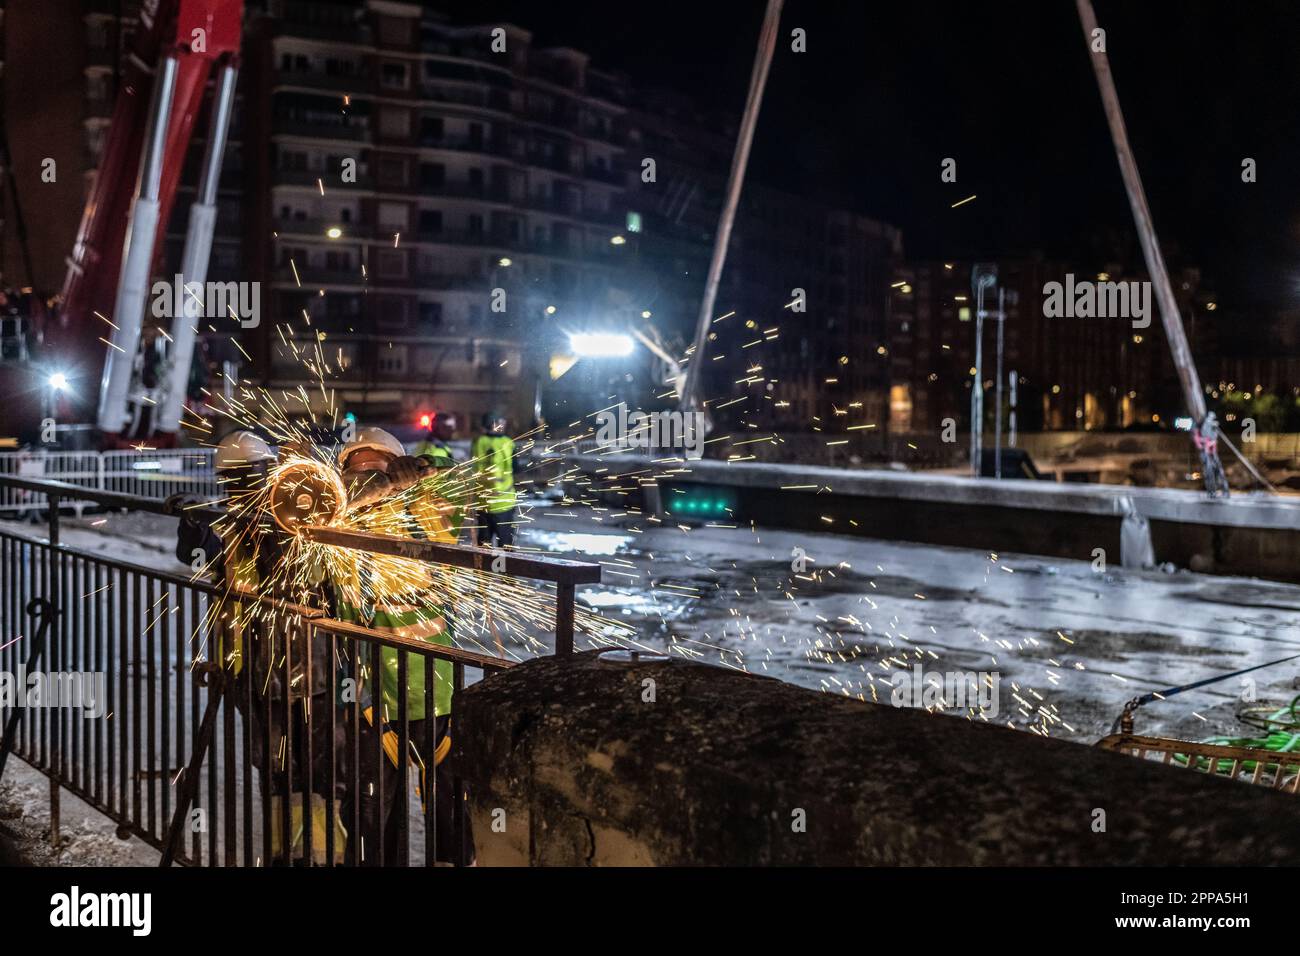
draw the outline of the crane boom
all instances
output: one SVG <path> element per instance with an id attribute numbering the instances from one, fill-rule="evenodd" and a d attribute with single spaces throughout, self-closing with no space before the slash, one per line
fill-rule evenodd
<path id="1" fill-rule="evenodd" d="M 242 24 L 243 0 L 146 0 L 141 9 L 141 25 L 128 56 L 95 182 L 86 204 L 65 282 L 62 309 L 54 345 L 67 354 L 78 353 L 83 368 L 103 367 L 96 421 L 107 443 L 123 442 L 130 417 L 127 392 L 140 340 L 149 281 L 170 214 L 186 153 L 213 64 L 222 59 L 230 66 L 238 55 Z M 105 329 L 96 313 L 111 322 L 111 342 L 102 353 L 90 329 Z"/>

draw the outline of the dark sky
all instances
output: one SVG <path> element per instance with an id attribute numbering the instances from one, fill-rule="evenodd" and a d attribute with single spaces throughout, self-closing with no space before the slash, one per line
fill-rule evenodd
<path id="1" fill-rule="evenodd" d="M 790 191 L 823 195 L 902 227 L 908 255 L 923 257 L 997 256 L 1038 250 L 1089 265 L 1117 244 L 1139 261 L 1125 197 L 1073 0 L 912 0 L 908 2 L 787 0 L 778 48 L 756 137 L 751 173 Z M 1291 306 L 1300 293 L 1300 1 L 1094 0 L 1158 231 L 1173 260 L 1202 267 L 1206 283 L 1230 310 Z M 740 112 L 764 7 L 760 0 L 628 3 L 575 0 L 474 0 L 442 5 L 469 21 L 510 20 L 533 31 L 538 44 L 572 46 L 592 53 L 595 64 L 696 96 L 702 105 Z M 788 37 L 795 26 L 808 30 L 808 53 L 791 53 Z M 1258 162 L 1258 183 L 1241 183 L 1241 160 L 1249 156 Z M 957 159 L 958 183 L 940 182 L 942 158 Z M 950 204 L 973 193 L 979 198 L 955 210 Z"/>

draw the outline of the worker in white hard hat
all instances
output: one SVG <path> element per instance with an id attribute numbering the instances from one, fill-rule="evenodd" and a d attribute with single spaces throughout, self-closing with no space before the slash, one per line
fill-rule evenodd
<path id="1" fill-rule="evenodd" d="M 269 467 L 277 457 L 267 442 L 252 431 L 238 429 L 222 439 L 213 453 L 217 484 L 226 498 L 230 498 L 254 491 L 265 482 Z M 191 492 L 183 492 L 170 496 L 164 503 L 164 513 L 179 517 L 176 557 L 184 564 L 194 566 L 201 551 L 204 564 L 217 559 L 223 550 L 220 539 L 210 526 L 216 515 L 209 513 L 198 513 L 194 510 L 209 501 L 205 496 Z"/>
<path id="2" fill-rule="evenodd" d="M 365 734 L 379 733 L 386 759 L 380 759 L 370 739 L 360 745 L 361 817 L 367 864 L 398 862 L 400 826 L 397 797 L 408 761 L 421 771 L 421 796 L 427 795 L 424 778 L 431 769 L 435 777 L 438 862 L 465 864 L 473 855 L 464 856 L 452 835 L 451 802 L 454 786 L 443 761 L 449 749 L 453 670 L 450 661 L 436 660 L 433 667 L 433 713 L 426 712 L 426 669 L 421 659 L 407 661 L 405 688 L 400 685 L 398 652 L 383 647 L 378 680 L 363 688 Z M 455 544 L 468 506 L 462 478 L 430 456 L 409 456 L 395 437 L 380 428 L 364 427 L 341 450 L 338 460 L 348 492 L 349 509 L 362 509 L 355 520 L 359 528 L 387 534 L 404 533 L 421 540 Z M 338 618 L 388 633 L 450 648 L 453 642 L 450 609 L 434 604 L 432 572 L 402 572 L 399 593 L 388 593 L 383 568 L 368 554 L 357 551 L 346 580 L 335 581 Z M 396 728 L 405 717 L 412 753 L 402 756 Z M 383 786 L 364 786 L 382 775 Z M 434 753 L 426 753 L 429 740 L 433 740 Z"/>
<path id="3" fill-rule="evenodd" d="M 213 455 L 218 484 L 226 495 L 227 513 L 221 519 L 211 510 L 195 511 L 191 496 L 173 496 L 164 507 L 179 517 L 177 556 L 197 574 L 209 573 L 230 599 L 209 630 L 206 643 L 208 687 L 227 686 L 228 696 L 250 725 L 250 762 L 261 777 L 269 765 L 272 773 L 260 782 L 271 803 L 270 865 L 292 864 L 304 857 L 302 782 L 311 776 L 312 861 L 326 863 L 327 796 L 331 791 L 326 755 L 331 747 L 329 720 L 329 642 L 318 634 L 308 657 L 302 625 L 237 594 L 261 594 L 278 579 L 289 536 L 272 522 L 262 508 L 240 508 L 241 497 L 261 495 L 277 456 L 268 443 L 250 430 L 232 432 L 219 443 Z M 334 863 L 343 863 L 347 834 L 338 805 L 346 791 L 343 783 L 334 781 Z M 288 748 L 285 741 L 292 740 L 294 790 L 290 793 L 282 755 Z M 297 580 L 294 593 L 281 595 L 298 603 L 314 603 Z M 344 760 L 343 748 L 334 742 L 336 764 Z M 310 734 L 312 766 L 306 767 L 307 739 Z M 286 815 L 289 819 L 287 847 L 282 838 Z"/>
<path id="4" fill-rule="evenodd" d="M 356 509 L 399 494 L 435 472 L 439 465 L 431 456 L 409 456 L 403 445 L 390 433 L 378 427 L 366 426 L 357 430 L 353 439 L 347 442 L 339 452 L 338 463 L 348 495 L 349 509 Z"/>

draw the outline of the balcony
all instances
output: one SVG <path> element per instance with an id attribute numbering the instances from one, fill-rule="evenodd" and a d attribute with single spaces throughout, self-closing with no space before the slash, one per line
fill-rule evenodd
<path id="1" fill-rule="evenodd" d="M 620 186 L 625 185 L 625 178 L 623 173 L 608 167 L 601 167 L 589 164 L 586 168 L 584 174 L 586 178 L 606 183 Z"/>
<path id="2" fill-rule="evenodd" d="M 513 111 L 508 91 L 473 86 L 469 87 L 458 87 L 439 82 L 424 81 L 419 84 L 418 93 L 422 100 L 471 106 L 507 113 Z"/>
<path id="3" fill-rule="evenodd" d="M 373 178 L 367 173 L 358 172 L 355 182 L 343 182 L 340 177 L 340 170 L 322 171 L 277 169 L 272 172 L 272 185 L 289 185 L 318 187 L 318 180 L 323 180 L 327 190 L 338 188 L 346 190 L 370 190 L 375 188 Z"/>
<path id="4" fill-rule="evenodd" d="M 525 154 L 525 159 L 528 164 L 538 167 L 571 174 L 575 171 L 575 165 L 568 154 L 564 153 L 555 154 L 555 153 L 548 154 L 542 151 L 534 149 L 528 149 Z"/>
<path id="5" fill-rule="evenodd" d="M 345 93 L 361 93 L 371 88 L 372 80 L 368 75 L 359 74 L 343 75 L 334 75 L 313 71 L 294 71 L 276 70 L 275 75 L 274 86 L 291 86 Z"/>
<path id="6" fill-rule="evenodd" d="M 276 21 L 276 36 L 342 41 L 360 45 L 371 45 L 373 41 L 370 26 L 364 20 L 345 17 L 326 19 L 319 16 L 320 5 L 313 8 L 309 3 L 289 5 Z"/>
<path id="7" fill-rule="evenodd" d="M 311 289 L 328 285 L 361 286 L 368 281 L 362 275 L 360 267 L 344 270 L 313 267 L 295 262 L 298 278 L 304 288 Z M 294 271 L 289 265 L 277 267 L 274 273 L 275 282 L 296 285 Z"/>
<path id="8" fill-rule="evenodd" d="M 276 118 L 274 121 L 273 134 L 296 135 L 322 139 L 357 141 L 365 141 L 369 135 L 369 123 L 346 124 L 335 121 Z"/>
<path id="9" fill-rule="evenodd" d="M 451 137 L 428 135 L 418 135 L 415 140 L 417 145 L 424 148 L 468 152 L 507 157 L 511 155 L 509 140 L 502 138 Z"/>

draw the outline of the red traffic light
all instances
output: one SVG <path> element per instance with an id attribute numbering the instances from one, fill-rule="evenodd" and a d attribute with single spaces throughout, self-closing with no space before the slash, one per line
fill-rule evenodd
<path id="1" fill-rule="evenodd" d="M 419 426 L 426 429 L 431 427 L 433 416 L 429 413 L 422 413 L 419 417 Z"/>

